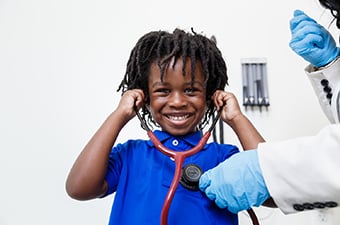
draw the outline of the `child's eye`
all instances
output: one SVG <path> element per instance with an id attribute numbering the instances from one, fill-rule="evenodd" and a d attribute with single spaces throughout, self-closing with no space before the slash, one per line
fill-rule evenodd
<path id="1" fill-rule="evenodd" d="M 192 87 L 193 88 L 189 88 L 185 89 L 185 93 L 191 94 L 195 92 L 196 90 L 197 92 L 197 89 Z"/>
<path id="2" fill-rule="evenodd" d="M 160 89 L 156 89 L 155 92 L 160 93 L 164 93 L 165 94 L 170 93 L 170 90 L 165 88 L 158 88 Z"/>

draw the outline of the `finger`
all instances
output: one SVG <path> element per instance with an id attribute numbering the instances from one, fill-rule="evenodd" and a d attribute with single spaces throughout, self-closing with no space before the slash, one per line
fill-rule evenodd
<path id="1" fill-rule="evenodd" d="M 226 105 L 228 98 L 229 94 L 228 96 L 228 93 L 224 92 L 220 94 L 219 98 L 219 102 L 218 102 L 220 107 L 222 107 Z"/>
<path id="2" fill-rule="evenodd" d="M 139 89 L 136 89 L 134 93 L 135 93 L 135 104 L 138 109 L 141 108 L 145 101 L 145 96 L 143 91 Z"/>
<path id="3" fill-rule="evenodd" d="M 215 201 L 216 197 L 216 195 L 212 190 L 211 186 L 208 186 L 205 191 L 206 195 L 210 200 Z"/>
<path id="4" fill-rule="evenodd" d="M 226 201 L 224 199 L 220 198 L 216 198 L 215 202 L 218 207 L 221 208 L 226 208 L 228 205 Z M 228 209 L 230 212 L 229 208 Z"/>
<path id="5" fill-rule="evenodd" d="M 324 32 L 323 27 L 317 24 L 312 24 L 314 25 L 310 25 L 302 26 L 292 34 L 292 37 L 291 42 L 298 42 L 302 45 L 304 45 L 312 47 L 317 46 L 321 48 L 324 46 L 323 34 Z"/>
<path id="6" fill-rule="evenodd" d="M 210 175 L 209 177 L 210 173 L 208 170 L 207 172 L 203 173 L 199 180 L 199 187 L 201 191 L 202 189 L 203 193 L 207 187 L 210 186 L 211 182 Z"/>
<path id="7" fill-rule="evenodd" d="M 302 21 L 292 35 L 295 36 L 303 36 L 307 34 L 312 33 L 320 35 L 320 36 L 324 34 L 325 32 L 324 28 L 320 25 L 316 23 L 305 22 L 305 20 L 303 23 Z"/>
<path id="8" fill-rule="evenodd" d="M 296 29 L 300 29 L 298 28 L 303 25 L 303 23 L 317 24 L 317 22 L 313 19 L 301 11 L 299 12 L 298 12 L 296 16 L 294 14 L 294 16 L 290 21 L 290 28 L 293 33 Z"/>
<path id="9" fill-rule="evenodd" d="M 318 35 L 314 34 L 308 34 L 302 39 L 297 39 L 299 38 L 292 39 L 290 43 L 289 44 L 292 49 L 299 54 L 305 54 L 311 52 L 314 48 L 314 50 L 317 48 L 323 48 L 324 46 L 324 41 L 322 37 Z"/>
<path id="10" fill-rule="evenodd" d="M 297 16 L 305 14 L 302 10 L 297 9 L 295 10 L 294 11 L 293 15 L 296 16 Z"/>
<path id="11" fill-rule="evenodd" d="M 315 22 L 307 21 L 300 21 L 302 22 L 298 23 L 292 31 L 294 33 L 295 33 L 304 29 L 306 33 L 313 32 L 317 33 L 321 33 L 321 30 L 322 26 Z"/>
<path id="12" fill-rule="evenodd" d="M 219 109 L 223 104 L 223 92 L 221 91 L 216 91 L 213 96 L 213 100 L 214 104 L 217 109 L 218 111 Z"/>
<path id="13" fill-rule="evenodd" d="M 305 20 L 297 21 L 292 20 L 291 23 L 291 32 L 292 34 L 305 27 L 319 27 L 320 25 L 314 21 L 309 20 Z"/>

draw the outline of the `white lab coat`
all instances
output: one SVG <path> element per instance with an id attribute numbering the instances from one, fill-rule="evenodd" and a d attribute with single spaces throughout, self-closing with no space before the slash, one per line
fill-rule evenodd
<path id="1" fill-rule="evenodd" d="M 331 64 L 314 72 L 312 65 L 306 68 L 306 72 L 319 99 L 320 105 L 331 123 L 314 136 L 302 137 L 281 142 L 271 143 L 261 143 L 258 147 L 258 154 L 260 166 L 262 170 L 264 178 L 270 194 L 281 211 L 286 214 L 313 209 L 340 206 L 340 112 L 340 60 L 339 58 Z M 332 94 L 331 103 L 324 90 L 325 81 L 321 86 L 321 80 L 327 80 Z"/>

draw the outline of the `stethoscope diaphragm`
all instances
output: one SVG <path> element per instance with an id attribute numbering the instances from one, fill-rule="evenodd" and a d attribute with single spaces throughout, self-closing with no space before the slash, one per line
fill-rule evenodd
<path id="1" fill-rule="evenodd" d="M 181 176 L 180 183 L 186 188 L 190 190 L 195 191 L 199 190 L 199 180 L 202 174 L 203 173 L 201 168 L 196 164 L 189 164 L 183 167 Z"/>

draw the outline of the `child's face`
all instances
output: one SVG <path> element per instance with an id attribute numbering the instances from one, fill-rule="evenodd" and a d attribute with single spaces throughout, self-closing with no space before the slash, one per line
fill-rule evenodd
<path id="1" fill-rule="evenodd" d="M 196 60 L 195 81 L 192 87 L 191 82 L 191 62 L 188 58 L 186 65 L 186 73 L 183 77 L 182 68 L 183 63 L 181 58 L 177 60 L 175 67 L 173 67 L 173 60 L 169 65 L 164 74 L 163 81 L 162 83 L 160 79 L 160 70 L 156 62 L 151 65 L 148 84 L 148 89 L 150 97 L 150 111 L 155 121 L 161 126 L 162 130 L 176 136 L 186 135 L 195 131 L 197 126 L 203 117 L 206 109 L 206 89 L 202 66 L 200 62 Z"/>

